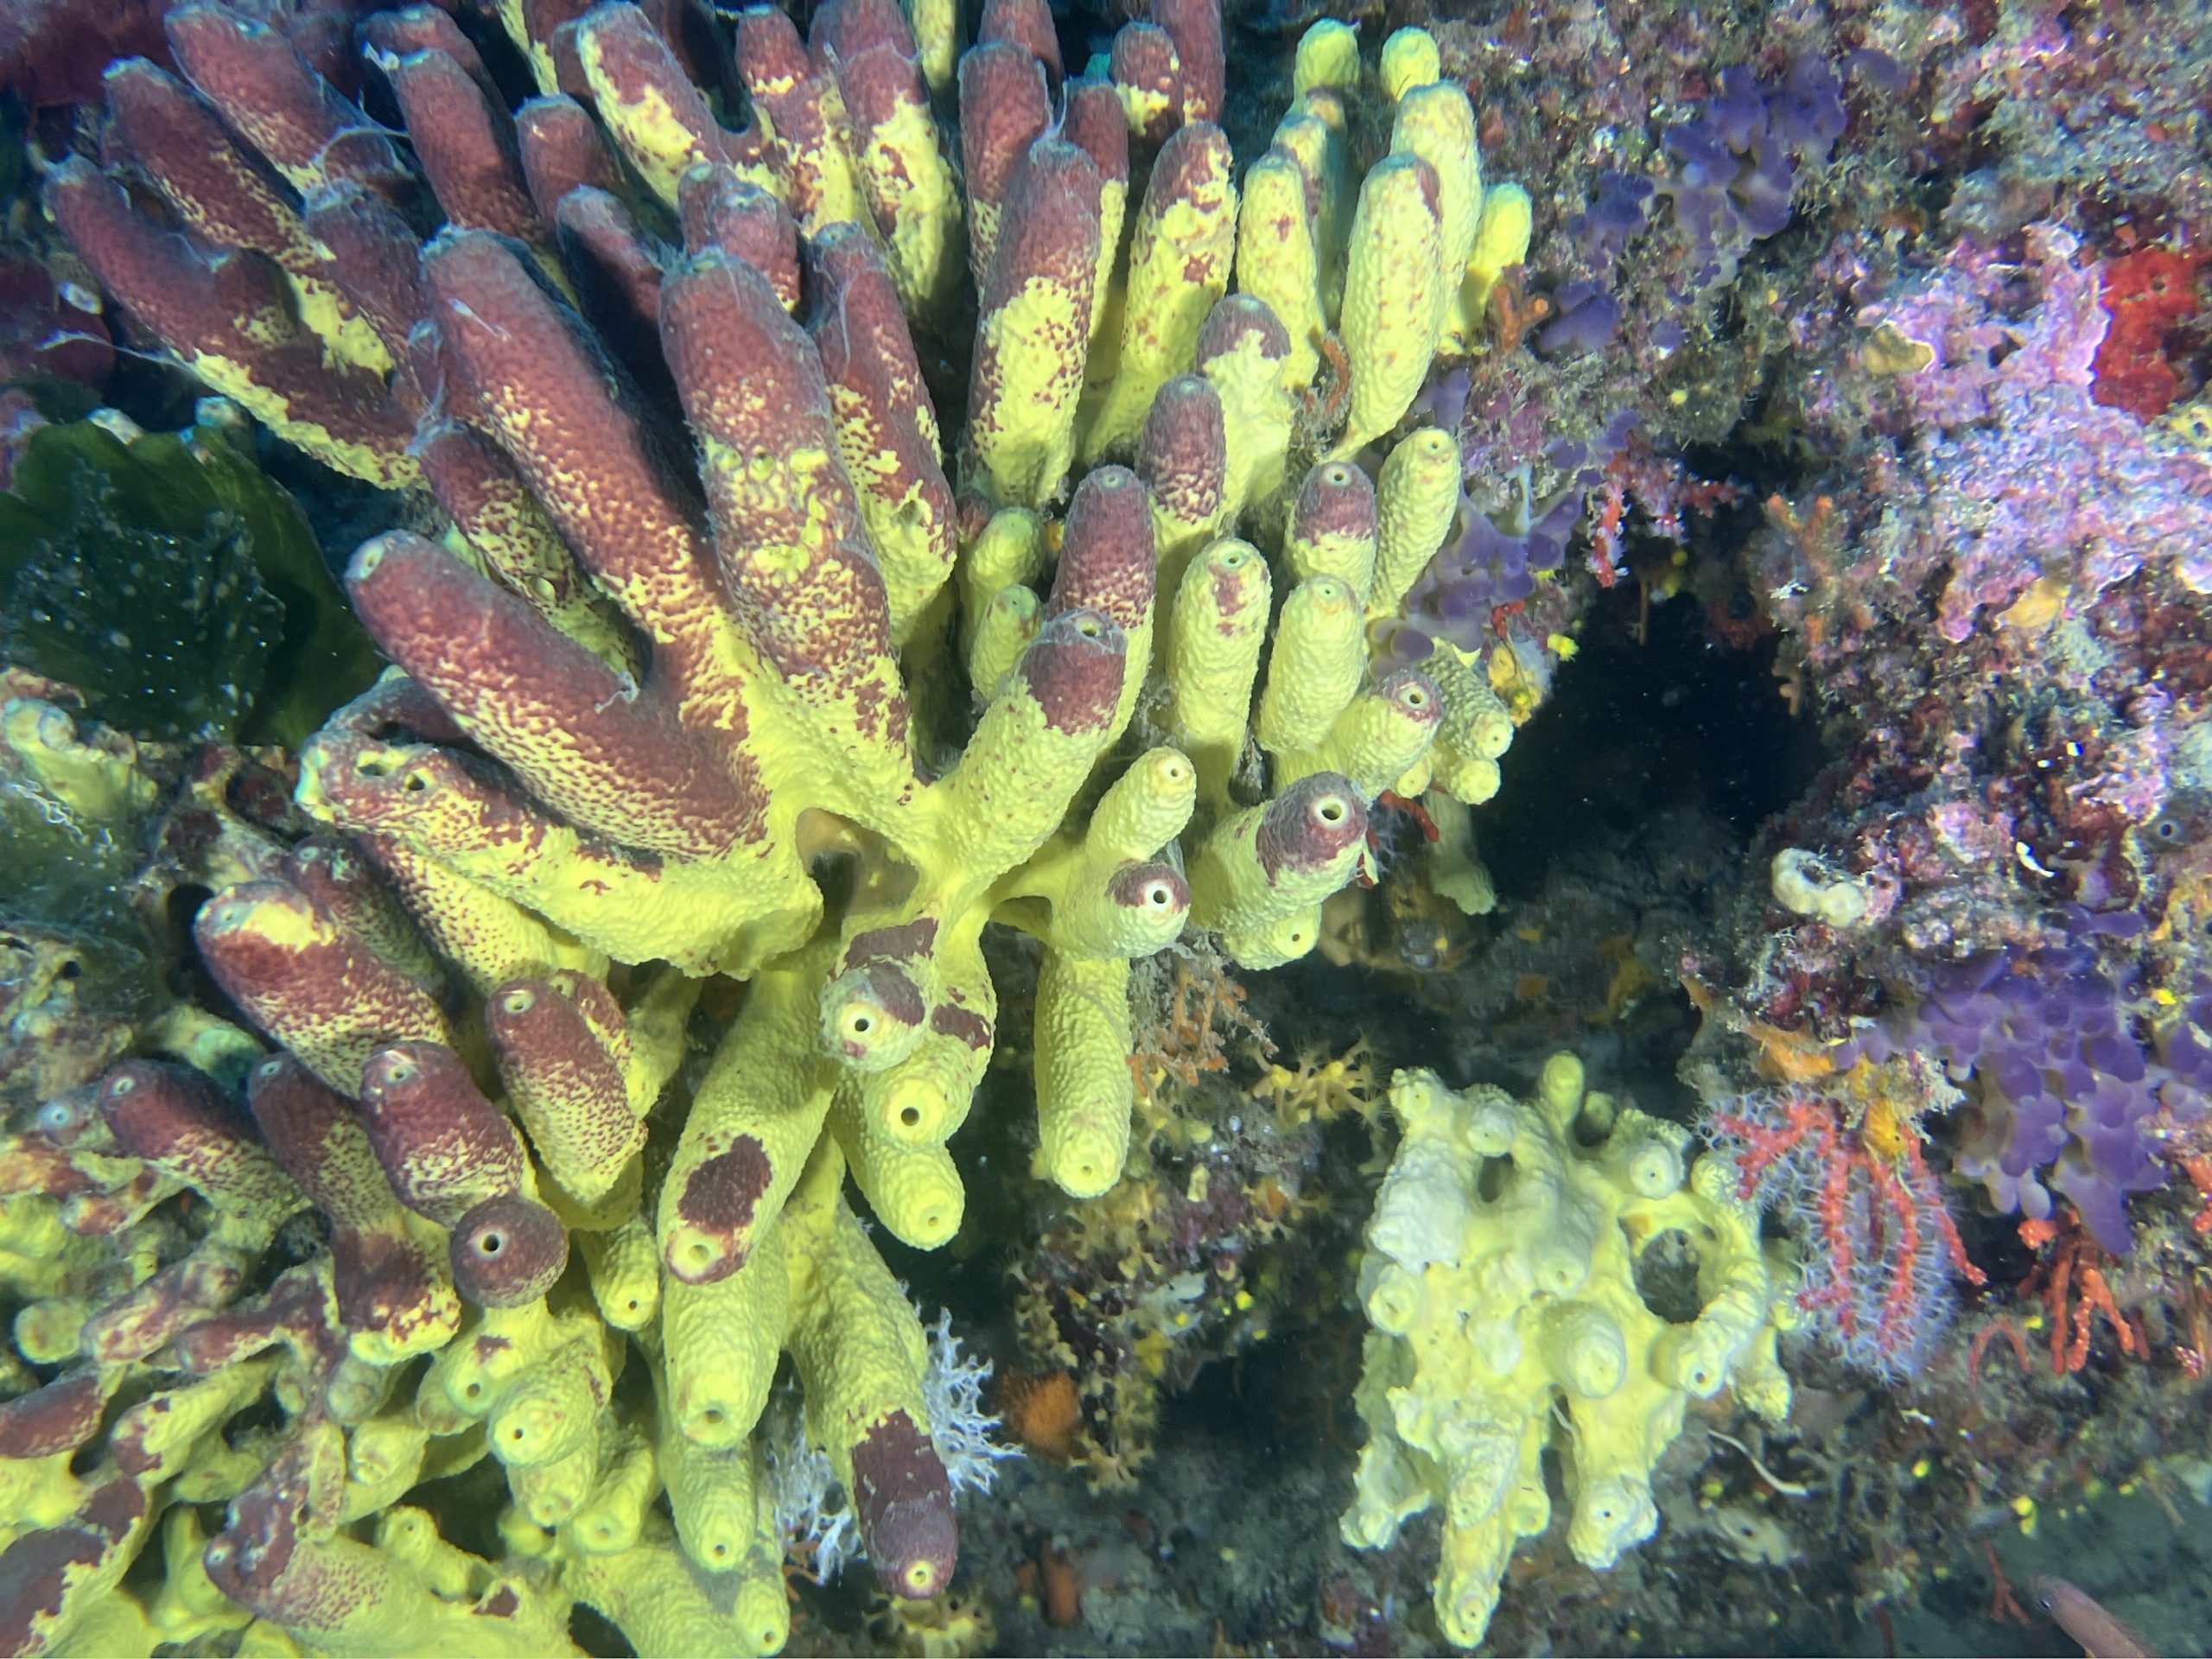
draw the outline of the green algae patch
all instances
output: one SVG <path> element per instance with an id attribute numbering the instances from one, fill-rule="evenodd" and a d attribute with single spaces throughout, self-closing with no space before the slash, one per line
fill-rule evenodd
<path id="1" fill-rule="evenodd" d="M 128 442 L 88 420 L 46 427 L 34 434 L 0 508 L 0 657 L 80 690 L 91 712 L 116 728 L 158 741 L 212 735 L 292 745 L 374 678 L 379 658 L 331 578 L 300 505 L 254 464 L 238 441 L 219 429 L 141 435 Z"/>

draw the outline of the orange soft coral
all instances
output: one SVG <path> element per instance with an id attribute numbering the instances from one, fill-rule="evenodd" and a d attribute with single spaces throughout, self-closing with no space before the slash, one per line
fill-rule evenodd
<path id="1" fill-rule="evenodd" d="M 2041 1300 L 2050 1329 L 2050 1352 L 2054 1373 L 2064 1375 L 2081 1370 L 2088 1359 L 2094 1324 L 2100 1314 L 2113 1328 L 2122 1354 L 2140 1359 L 2148 1357 L 2148 1342 L 2139 1315 L 2120 1307 L 2106 1273 L 2113 1260 L 2081 1226 L 2078 1216 L 2069 1211 L 2050 1217 L 2022 1221 L 2018 1230 L 2022 1243 L 2044 1252 L 2021 1292 Z"/>
<path id="2" fill-rule="evenodd" d="M 997 1403 L 1008 1426 L 1028 1452 L 1059 1464 L 1068 1462 L 1075 1451 L 1075 1436 L 1081 1424 L 1081 1408 L 1074 1377 L 1063 1369 L 1039 1376 L 1012 1371 L 1004 1375 L 997 1392 Z"/>

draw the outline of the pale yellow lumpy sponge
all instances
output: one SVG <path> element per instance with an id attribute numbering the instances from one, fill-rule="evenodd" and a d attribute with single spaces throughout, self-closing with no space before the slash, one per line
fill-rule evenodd
<path id="1" fill-rule="evenodd" d="M 1434 1608 L 1446 1639 L 1469 1648 L 1483 1640 L 1515 1541 L 1543 1532 L 1551 1518 L 1541 1454 L 1556 1444 L 1573 1511 L 1567 1540 L 1580 1561 L 1604 1569 L 1656 1527 L 1652 1470 L 1681 1429 L 1688 1401 L 1732 1386 L 1744 1404 L 1770 1421 L 1785 1415 L 1790 1390 L 1775 1357 L 1775 1334 L 1794 1317 L 1789 1280 L 1762 1251 L 1756 1211 L 1735 1197 L 1732 1172 L 1715 1157 L 1685 1166 L 1688 1131 L 1586 1091 L 1580 1063 L 1563 1053 L 1548 1062 L 1534 1099 L 1522 1103 L 1490 1086 L 1453 1094 L 1429 1071 L 1399 1072 L 1390 1101 L 1403 1135 L 1367 1230 L 1359 1291 L 1371 1323 L 1356 1402 L 1370 1433 L 1341 1534 L 1354 1547 L 1388 1548 L 1405 1520 L 1440 1503 L 1446 1512 Z M 1635 1262 L 1656 1238 L 1680 1233 L 1698 1261 L 1699 1315 L 1674 1325 L 1648 1306 L 1636 1286 Z"/>

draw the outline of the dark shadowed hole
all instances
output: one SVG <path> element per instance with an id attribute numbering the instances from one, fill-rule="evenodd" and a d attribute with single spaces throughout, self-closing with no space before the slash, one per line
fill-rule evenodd
<path id="1" fill-rule="evenodd" d="M 1505 785 L 1484 810 L 1481 850 L 1502 899 L 1535 896 L 1552 868 L 1586 854 L 1592 846 L 1630 843 L 1663 814 L 1687 808 L 1713 813 L 1744 836 L 1802 796 L 1824 758 L 1816 720 L 1794 718 L 1778 690 L 1771 638 L 1745 650 L 1724 649 L 1709 636 L 1705 613 L 1688 594 L 1650 609 L 1644 643 L 1634 638 L 1638 610 L 1633 584 L 1624 583 L 1599 599 L 1575 659 L 1559 673 L 1553 695 L 1516 735 L 1502 765 Z"/>
<path id="2" fill-rule="evenodd" d="M 587 1655 L 615 1656 L 631 1655 L 635 1652 L 612 1622 L 580 1600 L 572 1606 L 569 1621 L 569 1636 L 575 1646 Z"/>

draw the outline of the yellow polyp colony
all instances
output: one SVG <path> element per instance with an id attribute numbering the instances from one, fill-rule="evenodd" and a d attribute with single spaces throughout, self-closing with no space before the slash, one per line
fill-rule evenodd
<path id="1" fill-rule="evenodd" d="M 0 1408 L 0 1643 L 14 1652 L 134 1651 L 217 1637 L 259 1652 L 566 1652 L 570 1608 L 595 1607 L 643 1654 L 772 1651 L 785 1639 L 785 1550 L 823 1513 L 792 1509 L 788 1469 L 812 1459 L 893 1594 L 937 1599 L 955 1568 L 953 1491 L 988 1469 L 966 1373 L 923 1327 L 854 1208 L 919 1249 L 954 1237 L 967 1197 L 950 1154 L 997 1036 L 986 925 L 1033 937 L 1039 1173 L 1078 1199 L 1113 1192 L 1132 1144 L 1131 967 L 1197 928 L 1249 969 L 1300 959 L 1366 855 L 1367 810 L 1383 791 L 1488 799 L 1513 722 L 1464 660 L 1394 668 L 1373 645 L 1451 527 L 1461 480 L 1452 434 L 1404 426 L 1437 354 L 1478 348 L 1487 285 L 1526 251 L 1527 196 L 1482 179 L 1471 107 L 1420 30 L 1392 35 L 1376 81 L 1346 25 L 1317 24 L 1297 51 L 1294 104 L 1243 181 L 1221 128 L 1219 18 L 1183 8 L 1165 82 L 1071 81 L 1048 124 L 1043 68 L 1013 41 L 983 41 L 956 67 L 948 6 L 821 8 L 813 43 L 767 8 L 738 18 L 734 56 L 755 124 L 732 131 L 643 10 L 604 4 L 539 39 L 524 6 L 498 9 L 541 94 L 510 114 L 459 37 L 377 60 L 411 129 L 404 156 L 260 24 L 200 0 L 168 20 L 181 81 L 147 64 L 110 76 L 139 160 L 201 243 L 167 235 L 86 163 L 55 169 L 48 206 L 102 282 L 187 364 L 321 461 L 388 488 L 424 482 L 451 524 L 365 544 L 346 577 L 356 611 L 395 665 L 301 749 L 296 803 L 325 833 L 295 844 L 240 823 L 195 936 L 207 969 L 270 1047 L 223 1077 L 143 1061 L 111 1075 L 97 1104 L 0 1145 L 0 1273 L 17 1301 L 16 1397 Z M 406 1494 L 491 1458 L 510 1493 L 497 1563 L 455 1549 Z M 1592 1217 L 1592 1283 L 1629 1257 L 1597 1221 L 1719 1215 L 1707 1198 L 1624 1198 L 1563 1142 L 1554 1173 Z M 965 272 L 979 290 L 965 422 L 949 449 L 919 365 Z M 141 785 L 14 703 L 8 735 L 75 799 Z M 292 238 L 270 266 L 199 190 L 259 181 L 266 160 L 303 200 L 256 200 Z M 683 1063 L 713 977 L 745 981 L 743 1001 L 693 1082 Z M 962 169 L 931 110 L 971 73 L 1021 94 L 963 111 Z M 1347 100 L 1393 100 L 1389 148 L 1355 178 Z M 226 160 L 205 175 L 166 170 L 152 137 L 190 128 Z M 1313 1118 L 1364 1103 L 1343 1069 L 1277 1105 Z M 1654 1388 L 1643 1328 L 1608 1290 L 1631 1389 Z M 329 1240 L 278 1268 L 271 1241 L 311 1210 Z M 1511 1398 L 1532 1413 L 1554 1378 L 1533 1338 Z M 391 201 L 435 200 L 448 224 L 424 246 Z M 779 1429 L 775 1380 L 786 1357 L 804 1407 Z M 233 315 L 211 269 L 264 285 Z M 697 491 L 665 471 L 677 449 L 696 455 Z M 1395 1465 L 1426 1480 L 1411 1430 Z M 167 1574 L 124 1576 L 150 1545 Z"/>

